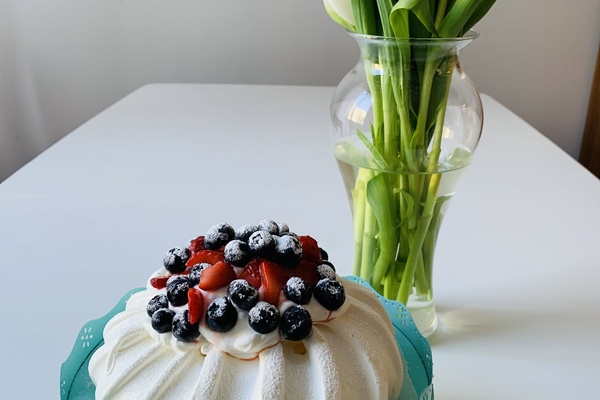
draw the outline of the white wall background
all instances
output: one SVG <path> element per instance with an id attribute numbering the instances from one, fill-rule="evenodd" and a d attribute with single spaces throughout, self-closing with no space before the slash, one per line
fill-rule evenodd
<path id="1" fill-rule="evenodd" d="M 320 0 L 231 0 L 227 1 L 191 0 L 0 0 L 0 181 L 47 147 L 114 102 L 144 84 L 158 82 L 242 83 L 261 84 L 335 85 L 357 60 L 358 50 L 343 29 L 328 18 Z M 545 134 L 573 156 L 578 154 L 600 33 L 600 0 L 498 0 L 491 13 L 477 26 L 482 36 L 465 50 L 462 65 L 481 90 L 495 97 Z"/>

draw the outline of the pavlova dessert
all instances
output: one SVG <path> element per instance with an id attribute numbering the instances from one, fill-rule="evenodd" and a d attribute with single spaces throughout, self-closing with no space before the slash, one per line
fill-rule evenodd
<path id="1" fill-rule="evenodd" d="M 290 231 L 286 224 L 266 220 L 254 225 L 248 225 L 235 229 L 227 224 L 214 225 L 205 235 L 191 240 L 187 246 L 172 248 L 166 253 L 162 267 L 151 275 L 145 288 L 129 297 L 124 311 L 113 316 L 104 327 L 103 342 L 92 355 L 87 368 L 98 399 L 398 399 L 402 390 L 406 367 L 396 341 L 394 329 L 384 307 L 370 289 L 337 275 L 326 253 L 311 236 L 300 236 Z"/>

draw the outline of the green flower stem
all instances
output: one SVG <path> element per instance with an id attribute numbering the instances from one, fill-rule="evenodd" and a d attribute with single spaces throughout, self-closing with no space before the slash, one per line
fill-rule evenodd
<path id="1" fill-rule="evenodd" d="M 436 29 L 440 29 L 439 28 L 445 16 L 446 11 L 447 1 L 445 0 L 440 0 L 436 11 L 435 21 L 434 24 Z"/>
<path id="2" fill-rule="evenodd" d="M 363 267 L 362 261 L 363 237 L 365 213 L 366 197 L 366 193 L 365 189 L 366 183 L 363 176 L 362 168 L 358 175 L 355 187 L 352 193 L 353 203 L 353 210 L 354 238 L 355 247 L 354 254 L 353 274 L 362 277 L 364 280 L 363 270 L 366 270 L 366 265 Z"/>
<path id="3" fill-rule="evenodd" d="M 371 127 L 372 149 L 375 163 L 373 169 L 359 168 L 353 193 L 355 253 L 354 273 L 370 282 L 375 289 L 389 298 L 395 298 L 406 304 L 414 289 L 419 296 L 432 297 L 431 278 L 433 254 L 441 216 L 441 207 L 438 203 L 438 191 L 442 175 L 438 171 L 441 143 L 450 79 L 439 75 L 440 70 L 446 73 L 454 67 L 455 58 L 444 55 L 442 48 L 434 47 L 415 55 L 426 59 L 416 62 L 411 59 L 412 49 L 399 45 L 365 52 L 364 63 L 368 84 L 372 99 L 373 122 Z M 415 89 L 415 78 L 418 85 L 417 98 L 410 96 Z M 416 108 L 411 106 L 411 100 L 417 100 Z M 383 165 L 387 169 L 379 171 Z"/>
<path id="4" fill-rule="evenodd" d="M 397 296 L 397 300 L 405 304 L 407 303 L 411 290 L 413 284 L 413 280 L 419 259 L 421 256 L 421 250 L 429 228 L 430 223 L 433 217 L 433 213 L 436 202 L 437 194 L 441 178 L 441 174 L 433 174 L 431 178 L 428 189 L 427 197 L 421 217 L 419 219 L 415 235 L 411 242 L 410 249 L 403 276 L 399 291 Z"/>

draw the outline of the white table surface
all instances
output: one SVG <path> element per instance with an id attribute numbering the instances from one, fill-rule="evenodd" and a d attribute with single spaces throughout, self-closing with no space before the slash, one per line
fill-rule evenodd
<path id="1" fill-rule="evenodd" d="M 130 288 L 142 286 L 149 274 L 160 266 L 164 251 L 204 232 L 214 223 L 226 221 L 236 226 L 269 218 L 286 221 L 295 232 L 314 234 L 342 273 L 350 273 L 352 242 L 350 211 L 329 143 L 329 103 L 333 88 L 317 87 L 214 85 L 149 85 L 131 94 L 74 131 L 0 185 L 0 250 L 5 306 L 0 329 L 2 399 L 42 399 L 58 397 L 60 365 L 71 349 L 83 323 L 102 315 Z M 436 397 L 441 400 L 524 399 L 598 399 L 600 359 L 600 181 L 526 123 L 490 97 L 484 95 L 485 129 L 475 160 L 460 185 L 441 232 L 435 266 L 435 292 L 442 326 L 432 339 Z"/>

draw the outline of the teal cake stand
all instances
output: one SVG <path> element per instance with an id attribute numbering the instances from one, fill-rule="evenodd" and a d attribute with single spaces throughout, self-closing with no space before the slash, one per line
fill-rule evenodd
<path id="1" fill-rule="evenodd" d="M 432 380 L 433 376 L 431 350 L 428 342 L 419 332 L 413 320 L 405 306 L 398 302 L 389 300 L 377 295 L 389 314 L 395 329 L 396 341 L 398 345 L 402 350 L 408 372 L 407 376 L 412 384 L 403 386 L 403 390 L 400 399 L 434 400 Z M 88 322 L 80 331 L 69 357 L 61 366 L 60 375 L 60 400 L 89 400 L 94 398 L 95 387 L 90 378 L 88 371 L 89 360 L 95 351 L 104 343 L 102 334 L 105 326 L 112 317 L 125 309 L 126 302 L 135 293 L 144 289 L 138 288 L 129 292 L 118 302 L 116 306 L 103 317 Z M 353 276 L 349 276 L 345 278 L 372 289 L 368 283 L 360 278 Z"/>

